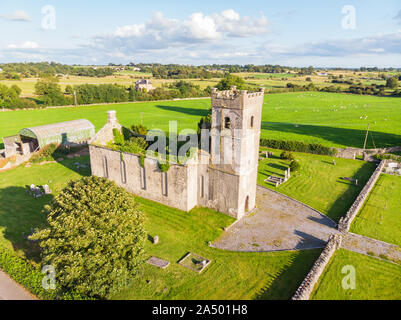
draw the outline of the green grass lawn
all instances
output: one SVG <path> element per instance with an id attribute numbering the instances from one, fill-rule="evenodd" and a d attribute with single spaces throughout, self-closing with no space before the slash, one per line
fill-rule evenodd
<path id="1" fill-rule="evenodd" d="M 265 138 L 304 141 L 310 143 L 320 143 L 327 146 L 338 147 L 350 146 L 355 147 L 363 147 L 367 126 L 369 122 L 373 139 L 369 136 L 367 148 L 373 148 L 373 140 L 377 147 L 381 147 L 401 145 L 401 98 L 395 98 L 328 93 L 314 92 L 304 92 L 266 95 L 263 108 L 261 136 Z M 168 120 L 174 120 L 178 121 L 179 128 L 191 128 L 195 129 L 200 117 L 207 114 L 207 110 L 211 107 L 209 99 L 201 100 L 157 102 L 149 102 L 69 108 L 59 108 L 40 110 L 25 110 L 5 112 L 0 112 L 0 137 L 16 134 L 21 128 L 83 118 L 90 120 L 98 130 L 106 123 L 106 110 L 116 110 L 118 118 L 123 125 L 128 125 L 141 122 L 141 113 L 143 118 L 143 124 L 151 128 L 168 129 Z"/>
<path id="2" fill-rule="evenodd" d="M 38 248 L 28 241 L 25 237 L 32 233 L 32 229 L 45 226 L 46 222 L 46 218 L 42 210 L 44 206 L 52 201 L 53 195 L 48 195 L 34 199 L 26 193 L 26 186 L 33 184 L 37 186 L 41 185 L 48 184 L 53 193 L 57 194 L 70 180 L 77 179 L 82 175 L 90 175 L 90 168 L 81 169 L 80 173 L 75 172 L 74 162 L 89 163 L 89 156 L 85 156 L 80 158 L 66 160 L 60 163 L 52 163 L 44 165 L 34 165 L 28 168 L 21 166 L 15 169 L 0 173 L 0 247 L 3 245 L 14 249 L 21 257 L 27 258 L 34 262 L 38 262 Z"/>
<path id="3" fill-rule="evenodd" d="M 315 300 L 401 300 L 401 266 L 357 253 L 349 251 L 340 248 L 334 255 L 330 263 L 326 268 L 315 288 L 311 298 Z M 342 289 L 342 280 L 346 274 L 342 274 L 342 268 L 347 265 L 351 265 L 355 268 L 356 274 L 356 288 L 347 290 Z"/>
<path id="4" fill-rule="evenodd" d="M 274 156 L 259 162 L 258 177 L 258 184 L 277 191 L 309 205 L 337 222 L 349 209 L 375 169 L 374 164 L 361 161 L 335 158 L 327 156 L 323 156 L 301 153 L 293 153 L 301 166 L 300 172 L 292 173 L 290 179 L 285 183 L 276 188 L 272 183 L 263 182 L 270 175 L 272 175 L 284 178 L 284 172 L 289 166 L 290 161 L 280 159 L 281 151 L 262 148 L 266 150 L 272 151 Z M 350 182 L 340 179 L 342 177 L 346 177 L 358 179 L 358 186 Z M 332 164 L 335 159 L 336 165 Z"/>
<path id="5" fill-rule="evenodd" d="M 378 180 L 368 199 L 359 213 L 351 226 L 351 232 L 359 234 L 401 246 L 401 209 L 400 205 L 401 197 L 401 177 L 384 174 L 382 174 Z"/>
<path id="6" fill-rule="evenodd" d="M 214 240 L 223 232 L 223 228 L 232 223 L 233 219 L 226 215 L 202 208 L 197 208 L 188 213 L 150 201 L 136 197 L 146 217 L 145 227 L 150 236 L 159 235 L 159 245 L 154 245 L 149 239 L 146 244 L 147 256 L 156 256 L 170 261 L 170 266 L 164 270 L 146 264 L 142 275 L 134 284 L 115 297 L 117 299 L 289 299 L 308 272 L 322 250 L 316 250 L 267 253 L 237 253 L 210 248 L 207 243 Z M 89 175 L 89 168 L 80 173 L 75 171 L 74 162 L 88 163 L 90 157 L 86 156 L 79 159 L 66 160 L 61 163 L 53 163 L 28 167 L 21 166 L 15 169 L 0 173 L 0 247 L 5 246 L 14 250 L 22 257 L 26 258 L 38 267 L 39 263 L 39 248 L 24 237 L 34 228 L 40 228 L 46 225 L 46 218 L 42 210 L 44 205 L 50 203 L 52 199 L 51 195 L 35 199 L 26 194 L 25 186 L 32 184 L 39 185 L 48 184 L 55 195 L 71 180 L 79 178 L 81 174 Z M 200 275 L 176 263 L 188 252 L 199 254 L 212 262 Z"/>

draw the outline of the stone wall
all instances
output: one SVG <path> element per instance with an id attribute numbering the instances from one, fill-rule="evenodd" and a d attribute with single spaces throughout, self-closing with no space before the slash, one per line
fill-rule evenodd
<path id="1" fill-rule="evenodd" d="M 343 233 L 348 232 L 352 222 L 362 207 L 364 203 L 374 186 L 382 171 L 386 164 L 386 160 L 380 161 L 380 163 L 359 195 L 345 216 L 340 219 L 338 226 L 338 230 Z"/>
<path id="2" fill-rule="evenodd" d="M 92 174 L 101 177 L 105 177 L 114 182 L 128 191 L 141 197 L 155 201 L 187 212 L 197 205 L 197 166 L 190 164 L 185 165 L 171 164 L 168 172 L 161 172 L 156 159 L 144 158 L 144 167 L 141 166 L 140 156 L 124 152 L 116 151 L 103 146 L 89 145 Z"/>
<path id="3" fill-rule="evenodd" d="M 397 147 L 381 148 L 373 149 L 351 148 L 347 148 L 343 149 L 341 148 L 337 148 L 337 154 L 336 156 L 340 158 L 350 159 L 354 159 L 358 156 L 363 156 L 365 161 L 377 161 L 374 157 L 375 155 L 380 154 L 397 152 L 401 152 L 401 146 L 395 146 Z"/>
<path id="4" fill-rule="evenodd" d="M 309 300 L 311 294 L 315 286 L 326 267 L 336 250 L 341 247 L 342 236 L 339 234 L 335 234 L 330 236 L 330 238 L 325 248 L 321 254 L 312 267 L 310 271 L 295 293 L 291 300 Z"/>

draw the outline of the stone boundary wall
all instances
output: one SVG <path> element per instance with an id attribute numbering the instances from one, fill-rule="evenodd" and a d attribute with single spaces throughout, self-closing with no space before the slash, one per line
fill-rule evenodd
<path id="1" fill-rule="evenodd" d="M 386 160 L 382 160 L 379 164 L 367 183 L 364 187 L 351 207 L 348 211 L 346 215 L 340 219 L 338 226 L 338 230 L 343 233 L 348 232 L 353 221 L 356 216 L 362 207 L 364 203 L 377 181 L 386 163 Z"/>
<path id="2" fill-rule="evenodd" d="M 395 146 L 397 147 L 381 148 L 373 149 L 351 148 L 352 147 L 346 148 L 336 148 L 337 152 L 337 157 L 340 158 L 350 159 L 354 159 L 358 156 L 363 156 L 365 161 L 377 161 L 374 157 L 375 155 L 380 154 L 396 152 L 401 152 L 401 146 Z"/>
<path id="3" fill-rule="evenodd" d="M 340 234 L 332 234 L 325 248 L 321 254 L 312 267 L 310 271 L 293 296 L 291 300 L 309 300 L 311 294 L 315 286 L 326 267 L 336 250 L 341 247 L 342 237 Z"/>

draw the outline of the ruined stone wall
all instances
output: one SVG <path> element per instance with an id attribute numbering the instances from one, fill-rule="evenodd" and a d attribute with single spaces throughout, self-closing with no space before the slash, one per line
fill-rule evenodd
<path id="1" fill-rule="evenodd" d="M 347 148 L 343 149 L 341 148 L 337 148 L 337 154 L 336 156 L 340 158 L 351 159 L 355 159 L 355 157 L 360 156 L 364 156 L 364 160 L 367 161 L 376 161 L 376 159 L 372 157 L 378 154 L 390 153 L 395 152 L 401 152 L 401 146 L 396 146 L 398 147 L 381 148 L 373 149 L 351 148 Z"/>
<path id="2" fill-rule="evenodd" d="M 132 193 L 144 198 L 159 202 L 168 206 L 176 208 L 185 211 L 189 211 L 196 205 L 197 199 L 197 169 L 196 165 L 180 165 L 172 164 L 167 172 L 161 172 L 158 166 L 158 161 L 155 159 L 146 158 L 144 162 L 144 167 L 141 166 L 140 159 L 138 155 L 112 150 L 108 148 L 94 145 L 90 145 L 90 157 L 92 172 L 93 176 L 106 177 Z"/>
<path id="3" fill-rule="evenodd" d="M 381 173 L 386 164 L 386 160 L 380 161 L 380 163 L 359 195 L 345 216 L 340 219 L 338 226 L 338 230 L 341 232 L 348 232 L 353 221 L 356 216 L 362 207 L 365 201 L 369 195 Z"/>
<path id="4" fill-rule="evenodd" d="M 291 300 L 309 300 L 315 286 L 331 259 L 336 250 L 341 247 L 342 236 L 338 234 L 330 235 L 330 238 L 325 248 L 321 254 L 312 267 L 310 271 L 293 296 Z"/>

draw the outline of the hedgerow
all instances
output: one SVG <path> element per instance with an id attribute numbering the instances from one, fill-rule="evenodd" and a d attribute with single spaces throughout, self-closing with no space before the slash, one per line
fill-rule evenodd
<path id="1" fill-rule="evenodd" d="M 45 290 L 42 285 L 42 280 L 45 275 L 28 262 L 20 257 L 12 250 L 3 246 L 0 246 L 0 268 L 18 283 L 24 287 L 34 295 L 41 299 L 50 300 L 86 300 L 91 298 L 75 291 L 65 292 L 61 295 L 57 294 L 55 290 Z"/>
<path id="2" fill-rule="evenodd" d="M 275 149 L 298 152 L 310 153 L 312 154 L 335 156 L 337 152 L 336 149 L 324 146 L 320 144 L 313 144 L 296 141 L 275 140 L 271 139 L 260 139 L 260 146 L 267 147 Z"/>

